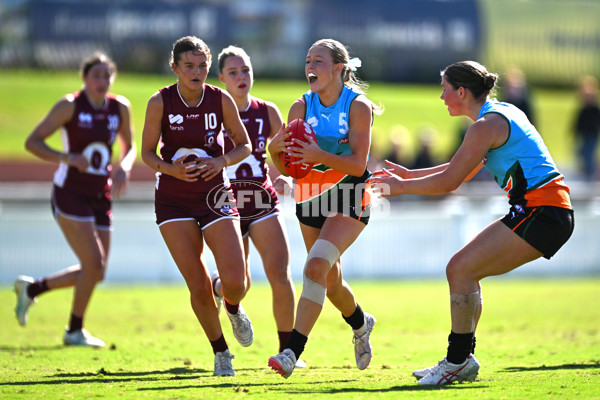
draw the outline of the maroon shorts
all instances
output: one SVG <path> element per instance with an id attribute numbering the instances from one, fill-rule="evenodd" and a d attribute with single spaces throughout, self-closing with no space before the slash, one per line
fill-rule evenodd
<path id="1" fill-rule="evenodd" d="M 207 204 L 204 198 L 199 198 L 195 199 L 188 196 L 179 196 L 165 193 L 155 189 L 155 206 L 156 222 L 159 226 L 165 223 L 173 221 L 194 220 L 197 222 L 201 229 L 204 229 L 213 223 L 224 218 L 231 219 L 239 219 L 239 214 L 235 205 L 230 203 L 224 204 L 216 208 Z"/>
<path id="2" fill-rule="evenodd" d="M 279 211 L 279 202 L 277 193 L 273 187 L 266 182 L 260 183 L 250 180 L 232 180 L 231 184 L 236 200 L 237 207 L 240 217 L 240 225 L 243 238 L 248 235 L 250 225 L 269 217 L 278 215 Z"/>
<path id="3" fill-rule="evenodd" d="M 60 214 L 67 218 L 79 221 L 88 221 L 95 222 L 97 229 L 110 230 L 112 225 L 112 212 L 111 207 L 112 203 L 111 196 L 109 191 L 105 191 L 94 197 L 62 188 L 53 185 L 51 200 L 52 211 L 55 218 Z"/>

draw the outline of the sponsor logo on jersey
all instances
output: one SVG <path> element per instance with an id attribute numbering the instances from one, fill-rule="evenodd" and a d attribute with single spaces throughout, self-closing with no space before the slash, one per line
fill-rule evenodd
<path id="1" fill-rule="evenodd" d="M 208 148 L 213 147 L 216 145 L 217 145 L 217 132 L 213 131 L 210 131 L 206 133 L 205 138 L 205 146 L 210 147 Z"/>
<path id="2" fill-rule="evenodd" d="M 345 138 L 343 138 L 338 140 L 338 144 L 345 144 L 349 143 L 349 138 L 347 137 Z"/>
<path id="3" fill-rule="evenodd" d="M 186 114 L 186 119 L 188 119 L 195 120 L 200 118 L 200 114 Z"/>
<path id="4" fill-rule="evenodd" d="M 175 115 L 171 114 L 169 114 L 168 119 L 169 117 L 169 122 L 172 124 L 181 124 L 183 121 L 183 117 L 179 114 Z"/>
<path id="5" fill-rule="evenodd" d="M 85 128 L 91 128 L 93 125 L 92 120 L 93 122 L 93 119 L 92 114 L 84 112 L 80 112 L 78 116 L 78 126 Z"/>
<path id="6" fill-rule="evenodd" d="M 182 131 L 184 130 L 183 126 L 176 126 L 172 124 L 179 124 L 183 123 L 183 116 L 179 114 L 175 115 L 173 114 L 169 114 L 168 117 L 170 124 L 169 128 L 173 131 Z"/>

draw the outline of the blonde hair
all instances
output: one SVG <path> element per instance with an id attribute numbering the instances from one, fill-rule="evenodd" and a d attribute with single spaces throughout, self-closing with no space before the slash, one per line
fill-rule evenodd
<path id="1" fill-rule="evenodd" d="M 241 58 L 245 60 L 251 68 L 251 61 L 249 56 L 242 47 L 231 45 L 221 51 L 218 56 L 218 67 L 220 74 L 223 70 L 226 59 L 232 56 L 236 56 Z"/>
<path id="2" fill-rule="evenodd" d="M 354 89 L 358 92 L 366 96 L 368 84 L 360 79 L 356 73 L 356 69 L 360 64 L 360 60 L 356 59 L 350 59 L 349 52 L 345 45 L 338 41 L 333 39 L 320 39 L 313 43 L 311 47 L 316 46 L 320 46 L 329 49 L 332 59 L 335 64 L 339 63 L 343 64 L 343 69 L 341 75 L 343 84 Z M 383 106 L 376 104 L 369 99 L 374 114 L 379 114 L 383 113 Z"/>

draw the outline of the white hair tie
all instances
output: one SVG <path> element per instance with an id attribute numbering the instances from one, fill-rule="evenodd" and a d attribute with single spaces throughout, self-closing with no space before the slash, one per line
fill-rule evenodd
<path id="1" fill-rule="evenodd" d="M 357 57 L 353 57 L 355 58 L 351 58 L 346 65 L 351 71 L 355 72 L 356 70 L 362 66 L 362 61 Z"/>

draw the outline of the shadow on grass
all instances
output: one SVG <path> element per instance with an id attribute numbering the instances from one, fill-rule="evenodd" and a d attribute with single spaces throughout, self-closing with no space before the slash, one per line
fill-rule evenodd
<path id="1" fill-rule="evenodd" d="M 532 367 L 508 367 L 501 371 L 508 372 L 519 372 L 534 371 L 557 370 L 572 370 L 595 369 L 600 369 L 600 361 L 596 361 L 592 363 L 584 363 L 578 364 L 574 363 L 557 365 L 553 366 L 548 366 L 544 365 Z"/>
<path id="2" fill-rule="evenodd" d="M 212 370 L 184 368 L 179 367 L 165 370 L 160 370 L 133 372 L 122 371 L 112 372 L 107 371 L 102 368 L 96 373 L 91 372 L 73 373 L 60 373 L 48 376 L 48 379 L 43 380 L 39 380 L 11 382 L 0 382 L 0 386 L 31 386 L 38 385 L 87 384 L 91 382 L 102 383 L 140 381 L 154 381 L 161 380 L 160 375 L 174 375 L 162 378 L 162 380 L 179 380 L 196 379 L 200 378 L 202 374 L 210 373 L 212 377 Z"/>
<path id="3" fill-rule="evenodd" d="M 332 384 L 341 385 L 346 384 L 355 386 L 357 381 L 353 379 L 332 381 L 331 380 L 321 381 L 312 381 L 307 385 L 306 381 L 295 382 L 291 381 L 286 381 L 279 383 L 273 383 L 261 382 L 247 384 L 242 382 L 228 382 L 192 385 L 180 386 L 167 386 L 147 388 L 138 388 L 137 391 L 151 391 L 180 390 L 206 388 L 231 388 L 238 391 L 246 391 L 246 389 L 253 387 L 260 387 L 275 392 L 281 392 L 287 394 L 332 394 L 347 393 L 351 392 L 356 393 L 371 393 L 404 392 L 429 391 L 451 390 L 484 389 L 489 386 L 477 384 L 460 384 L 456 383 L 444 386 L 420 386 L 416 384 L 386 387 L 368 388 L 344 387 L 324 389 L 318 387 L 321 385 L 332 386 Z M 299 389 L 300 385 L 304 389 Z"/>
<path id="4" fill-rule="evenodd" d="M 417 383 L 409 385 L 392 386 L 388 388 L 346 388 L 324 389 L 319 389 L 315 390 L 311 387 L 304 391 L 298 391 L 286 390 L 286 394 L 305 394 L 310 393 L 323 394 L 354 393 L 382 393 L 405 392 L 435 391 L 450 390 L 479 390 L 487 388 L 488 386 L 465 384 L 453 384 L 442 386 L 419 386 Z"/>
<path id="5" fill-rule="evenodd" d="M 30 351 L 45 351 L 60 350 L 64 350 L 65 346 L 61 344 L 56 344 L 54 345 L 45 345 L 35 346 L 25 345 L 21 346 L 15 345 L 17 346 L 1 345 L 0 348 L 0 352 L 7 352 Z"/>

